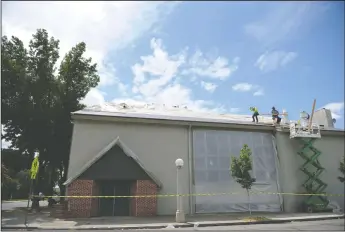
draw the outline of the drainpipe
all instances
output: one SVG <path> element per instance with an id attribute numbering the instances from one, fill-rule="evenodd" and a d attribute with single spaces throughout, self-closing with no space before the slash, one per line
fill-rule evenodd
<path id="1" fill-rule="evenodd" d="M 193 215 L 194 213 L 194 197 L 191 195 L 194 193 L 193 188 L 193 181 L 194 177 L 193 172 L 193 165 L 192 146 L 192 126 L 193 125 L 189 124 L 188 133 L 188 159 L 189 169 L 188 167 L 189 173 L 189 211 L 190 215 Z"/>

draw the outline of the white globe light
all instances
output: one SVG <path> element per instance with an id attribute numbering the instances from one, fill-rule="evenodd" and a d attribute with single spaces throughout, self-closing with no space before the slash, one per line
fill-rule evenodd
<path id="1" fill-rule="evenodd" d="M 176 167 L 180 168 L 183 167 L 184 163 L 184 161 L 183 160 L 179 158 L 179 160 L 178 158 L 175 162 Z"/>
<path id="2" fill-rule="evenodd" d="M 34 158 L 39 157 L 39 153 L 38 152 L 34 152 Z"/>

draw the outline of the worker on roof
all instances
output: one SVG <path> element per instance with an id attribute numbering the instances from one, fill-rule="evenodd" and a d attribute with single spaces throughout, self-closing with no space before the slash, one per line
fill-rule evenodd
<path id="1" fill-rule="evenodd" d="M 274 125 L 278 124 L 279 125 L 281 121 L 281 118 L 279 116 L 279 112 L 274 108 L 276 107 L 272 107 L 272 109 L 271 113 Z"/>
<path id="2" fill-rule="evenodd" d="M 258 117 L 259 113 L 257 108 L 255 107 L 250 107 L 250 111 L 254 112 L 253 113 L 252 117 L 253 121 L 251 122 L 255 122 L 255 120 L 257 124 L 258 122 Z"/>

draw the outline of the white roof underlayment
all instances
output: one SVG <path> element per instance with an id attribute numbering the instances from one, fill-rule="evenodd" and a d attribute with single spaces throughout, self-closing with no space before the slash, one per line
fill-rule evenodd
<path id="1" fill-rule="evenodd" d="M 98 115 L 103 116 L 127 117 L 142 118 L 165 119 L 175 120 L 202 121 L 209 121 L 231 123 L 252 123 L 252 115 L 226 114 L 219 114 L 209 111 L 204 110 L 202 111 L 192 110 L 182 106 L 168 106 L 163 104 L 125 103 L 104 103 L 100 105 L 89 106 L 82 110 L 74 113 L 77 114 Z M 259 115 L 258 119 L 260 124 L 272 124 L 272 118 L 269 116 L 263 116 Z"/>

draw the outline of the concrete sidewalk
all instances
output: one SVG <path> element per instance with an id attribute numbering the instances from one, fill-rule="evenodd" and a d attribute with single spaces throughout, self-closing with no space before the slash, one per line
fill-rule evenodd
<path id="1" fill-rule="evenodd" d="M 344 218 L 344 214 L 323 213 L 307 214 L 286 214 L 280 213 L 274 214 L 270 213 L 266 214 L 262 213 L 254 213 L 251 217 L 262 217 L 261 220 L 255 221 L 247 221 L 249 214 L 217 214 L 203 215 L 187 216 L 187 223 L 174 223 L 175 220 L 173 216 L 141 217 L 108 217 L 81 219 L 58 219 L 49 217 L 46 211 L 44 212 L 36 214 L 29 214 L 27 228 L 24 224 L 25 213 L 24 212 L 13 214 L 12 215 L 4 212 L 2 219 L 2 229 L 39 229 L 62 230 L 99 230 L 112 229 L 116 230 L 127 229 L 159 229 L 176 227 L 174 228 L 197 227 L 218 226 L 241 225 L 258 224 L 283 223 L 295 221 L 310 221 L 336 219 Z"/>

